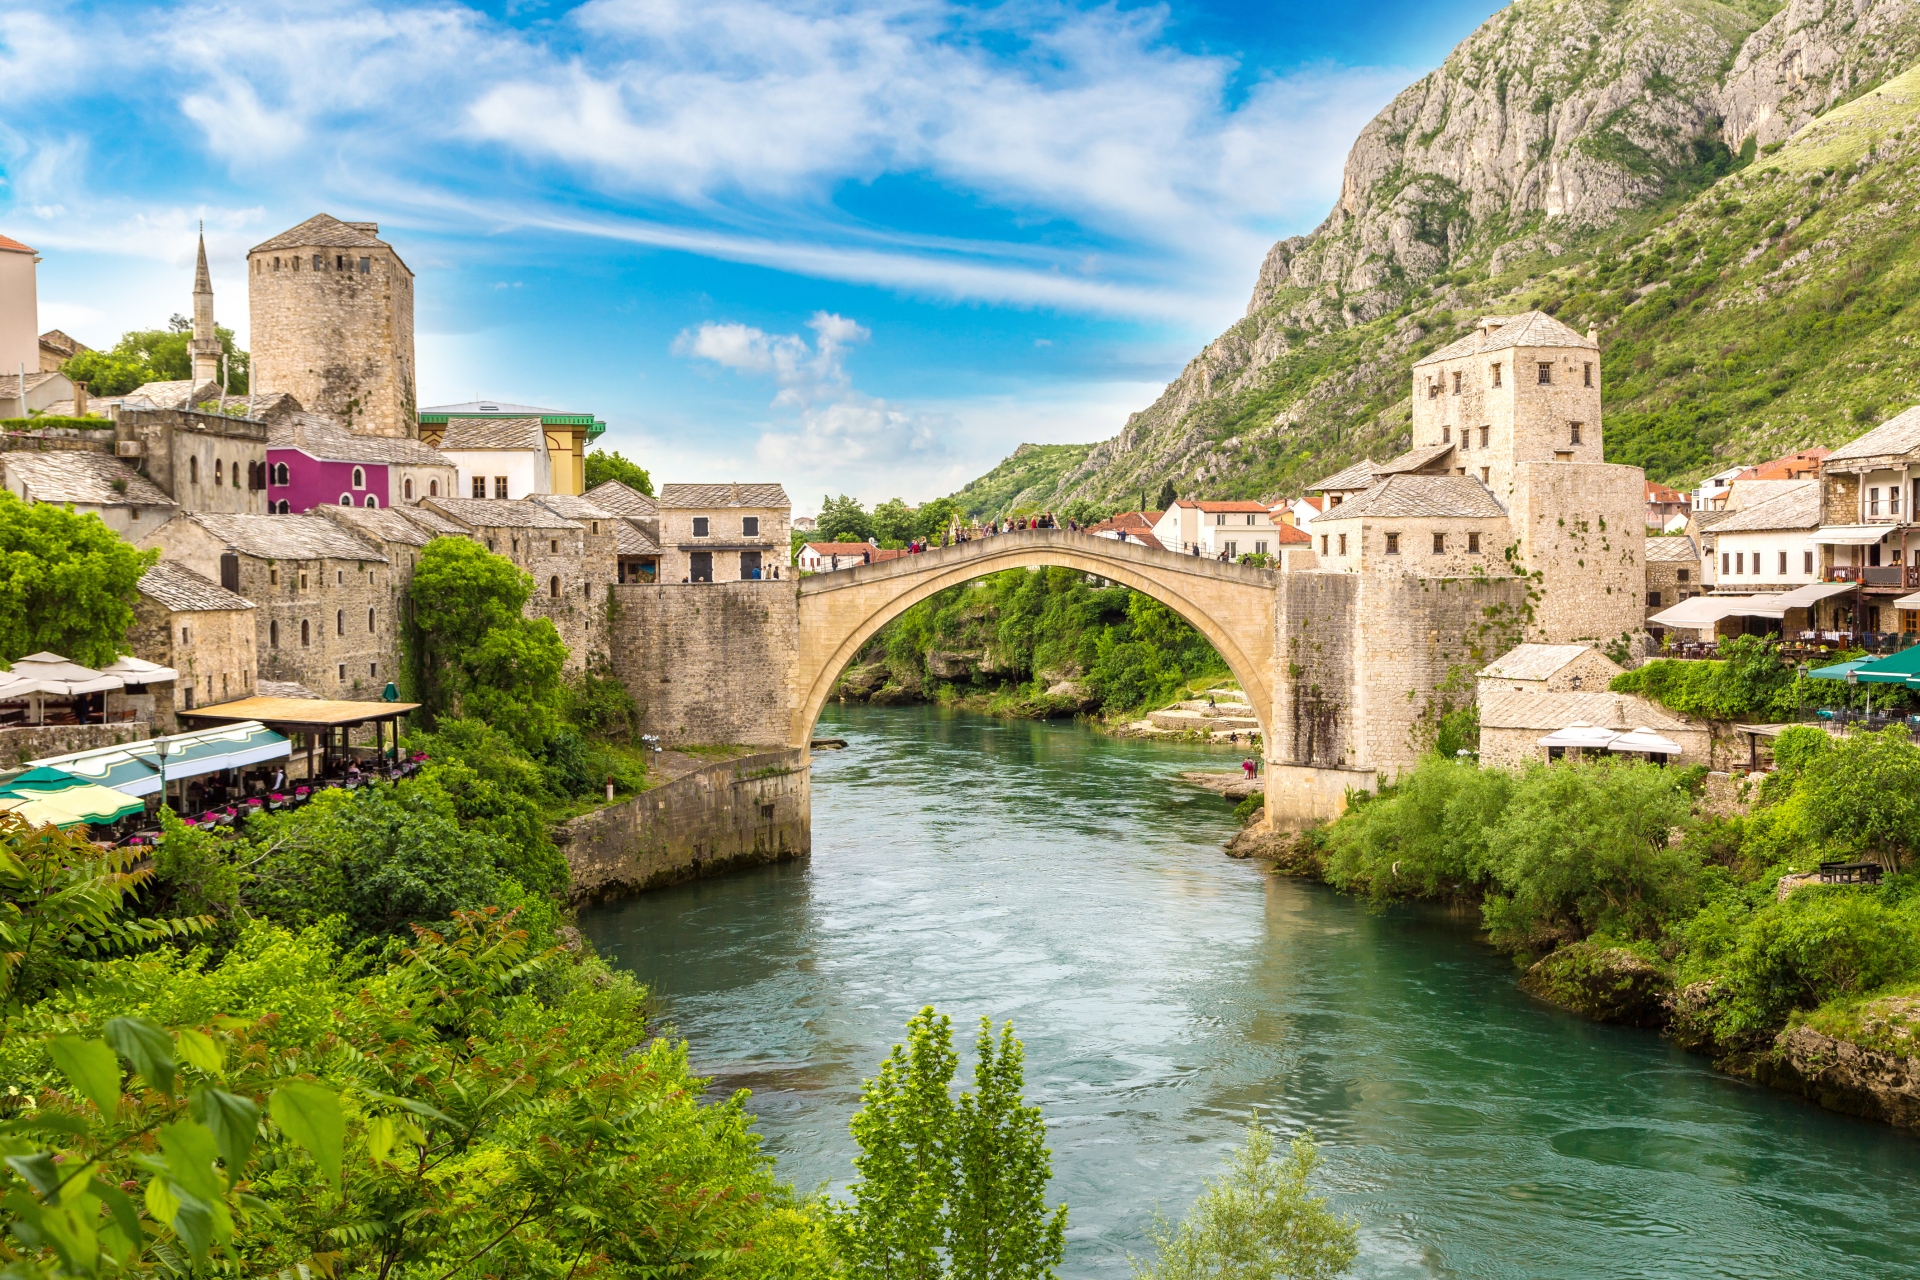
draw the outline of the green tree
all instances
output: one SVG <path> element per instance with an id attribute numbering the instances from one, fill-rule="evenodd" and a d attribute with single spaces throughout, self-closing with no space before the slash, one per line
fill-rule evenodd
<path id="1" fill-rule="evenodd" d="M 1063 1257 L 1067 1207 L 1062 1204 L 1049 1214 L 1044 1198 L 1052 1167 L 1039 1107 L 1024 1104 L 1023 1046 L 1014 1036 L 1012 1022 L 1004 1023 L 996 1052 L 990 1019 L 983 1016 L 977 1042 L 973 1092 L 960 1096 L 954 1116 L 957 1174 L 952 1195 L 949 1246 L 952 1273 L 956 1280 L 1050 1280 Z"/>
<path id="2" fill-rule="evenodd" d="M 1853 734 L 1826 750 L 1797 758 L 1801 776 L 1796 790 L 1812 833 L 1838 850 L 1879 861 L 1889 876 L 1897 873 L 1900 861 L 1920 846 L 1920 754 L 1904 726 L 1896 725 L 1878 733 Z"/>
<path id="3" fill-rule="evenodd" d="M 423 550 L 409 593 L 412 609 L 409 642 L 416 688 L 433 715 L 476 715 L 531 748 L 545 742 L 558 727 L 566 693 L 561 677 L 567 652 L 550 620 L 525 618 L 521 612 L 534 587 L 532 578 L 516 566 L 465 538 L 436 538 Z"/>
<path id="4" fill-rule="evenodd" d="M 942 497 L 924 503 L 915 510 L 913 532 L 915 537 L 937 544 L 939 539 L 948 532 L 956 515 L 961 514 L 961 507 L 951 498 Z"/>
<path id="5" fill-rule="evenodd" d="M 655 494 L 649 472 L 615 451 L 596 449 L 585 456 L 585 486 L 590 489 L 610 480 L 619 481 L 635 491 L 650 497 Z"/>
<path id="6" fill-rule="evenodd" d="M 1163 484 L 1158 496 L 1156 505 L 1159 510 L 1164 511 L 1172 507 L 1177 499 L 1177 492 L 1172 480 L 1168 479 Z"/>
<path id="7" fill-rule="evenodd" d="M 102 667 L 129 650 L 125 638 L 133 622 L 138 580 L 159 557 L 158 550 L 137 550 L 107 527 L 97 516 L 76 514 L 69 508 L 42 503 L 28 505 L 6 490 L 0 490 L 0 658 L 11 660 L 42 650 L 57 652 L 82 665 Z"/>
<path id="8" fill-rule="evenodd" d="M 898 497 L 876 505 L 871 514 L 873 533 L 883 547 L 897 548 L 902 547 L 915 536 L 916 513 Z"/>
<path id="9" fill-rule="evenodd" d="M 1150 1233 L 1158 1255 L 1149 1265 L 1134 1264 L 1135 1280 L 1325 1280 L 1346 1273 L 1357 1256 L 1358 1224 L 1331 1211 L 1324 1198 L 1312 1195 L 1310 1181 L 1321 1162 L 1310 1133 L 1292 1140 L 1287 1158 L 1274 1160 L 1274 1139 L 1257 1121 L 1249 1125 L 1245 1143 L 1234 1152 L 1226 1177 L 1208 1183 L 1177 1230 L 1157 1213 Z"/>
<path id="10" fill-rule="evenodd" d="M 946 1273 L 942 1255 L 947 1242 L 948 1204 L 954 1188 L 953 1104 L 948 1091 L 958 1062 L 952 1044 L 950 1019 L 928 1006 L 908 1022 L 907 1045 L 895 1045 L 875 1076 L 863 1083 L 862 1106 L 851 1121 L 851 1132 L 861 1151 L 853 1160 L 859 1177 L 849 1190 L 851 1203 L 834 1213 L 829 1226 L 848 1275 L 856 1280 L 940 1280 Z"/>
<path id="11" fill-rule="evenodd" d="M 192 338 L 192 321 L 176 313 L 165 328 L 127 331 L 109 352 L 80 352 L 63 364 L 62 371 L 76 381 L 85 381 L 94 394 L 102 396 L 122 395 L 149 381 L 184 381 L 191 377 L 192 365 L 189 344 Z M 216 333 L 226 360 L 229 392 L 245 395 L 249 386 L 249 355 L 235 346 L 232 330 L 216 326 Z"/>
<path id="12" fill-rule="evenodd" d="M 824 540 L 866 541 L 875 536 L 876 532 L 872 516 L 854 499 L 842 493 L 838 499 L 823 497 L 821 510 L 817 522 L 817 527 Z"/>

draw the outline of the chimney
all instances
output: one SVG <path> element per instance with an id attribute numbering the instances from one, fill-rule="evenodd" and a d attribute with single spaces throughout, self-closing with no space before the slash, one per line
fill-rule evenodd
<path id="1" fill-rule="evenodd" d="M 1597 326 L 1590 324 L 1587 334 L 1587 339 L 1597 345 Z"/>
<path id="2" fill-rule="evenodd" d="M 82 381 L 75 381 L 74 386 L 74 417 L 87 417 L 88 403 L 88 393 L 86 384 Z"/>

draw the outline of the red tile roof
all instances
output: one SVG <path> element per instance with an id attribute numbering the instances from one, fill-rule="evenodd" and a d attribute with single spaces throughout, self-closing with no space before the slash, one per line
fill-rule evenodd
<path id="1" fill-rule="evenodd" d="M 0 251 L 21 252 L 31 254 L 36 253 L 33 249 L 0 233 Z"/>
<path id="2" fill-rule="evenodd" d="M 1294 525 L 1289 524 L 1277 526 L 1278 541 L 1280 545 L 1297 544 L 1312 544 L 1312 536 L 1306 531 Z"/>
<path id="3" fill-rule="evenodd" d="M 1830 448 L 1816 447 L 1785 455 L 1748 468 L 1735 477 L 1736 480 L 1749 480 L 1794 479 L 1816 474 L 1820 463 L 1831 454 Z"/>
<path id="4" fill-rule="evenodd" d="M 1253 501 L 1222 501 L 1214 502 L 1179 499 L 1175 505 L 1184 508 L 1196 508 L 1207 513 L 1266 513 L 1270 508 L 1264 503 Z"/>

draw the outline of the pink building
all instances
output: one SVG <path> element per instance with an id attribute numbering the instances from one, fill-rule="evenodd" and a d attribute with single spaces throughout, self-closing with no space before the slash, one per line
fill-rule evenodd
<path id="1" fill-rule="evenodd" d="M 453 496 L 457 469 L 431 447 L 415 439 L 356 435 L 329 417 L 296 412 L 273 427 L 268 446 L 268 507 L 275 514 L 304 514 L 321 505 L 335 505 L 376 508 L 410 504 L 422 498 Z"/>

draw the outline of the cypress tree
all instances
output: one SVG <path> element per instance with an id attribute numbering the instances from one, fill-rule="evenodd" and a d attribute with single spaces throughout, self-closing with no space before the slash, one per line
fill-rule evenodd
<path id="1" fill-rule="evenodd" d="M 1158 498 L 1158 507 L 1163 511 L 1169 509 L 1177 499 L 1177 494 L 1173 482 L 1169 479 L 1164 482 Z"/>
<path id="2" fill-rule="evenodd" d="M 1049 1214 L 1044 1198 L 1052 1168 L 1040 1108 L 1023 1104 L 1023 1048 L 1010 1021 L 1004 1024 L 996 1053 L 990 1018 L 982 1018 L 978 1041 L 974 1092 L 961 1095 L 953 1117 L 958 1168 L 952 1201 L 949 1249 L 954 1280 L 1051 1280 L 1063 1256 L 1067 1207 L 1062 1204 Z"/>

